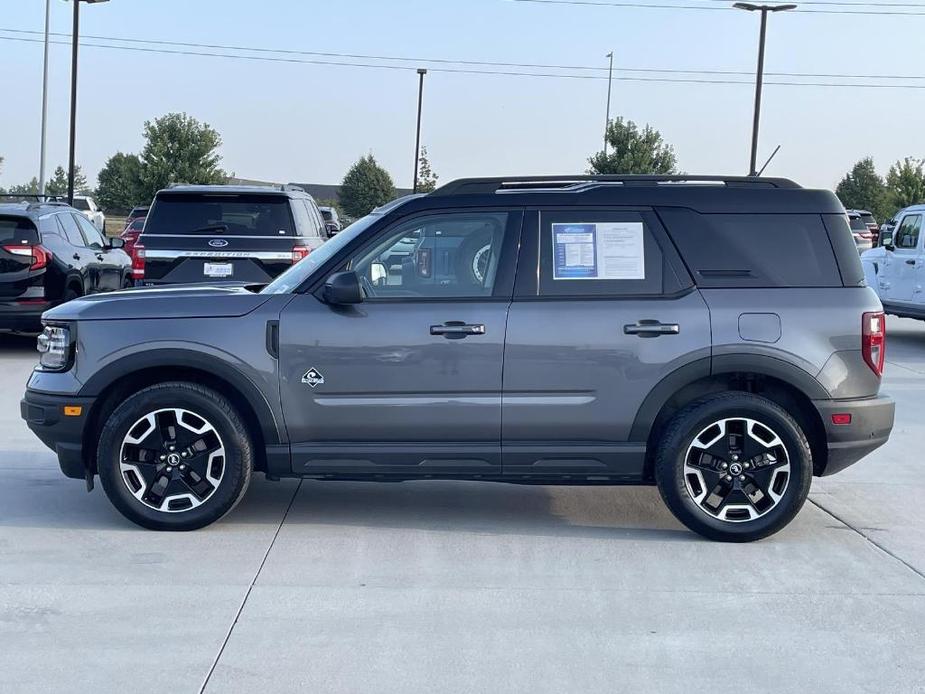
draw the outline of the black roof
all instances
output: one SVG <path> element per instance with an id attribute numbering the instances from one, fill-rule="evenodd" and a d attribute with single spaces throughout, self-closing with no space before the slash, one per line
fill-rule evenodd
<path id="1" fill-rule="evenodd" d="M 844 214 L 844 208 L 831 191 L 805 189 L 789 179 L 733 176 L 625 176 L 603 175 L 547 176 L 470 178 L 453 181 L 424 196 L 415 196 L 400 206 L 403 212 L 449 206 L 550 206 L 603 206 L 684 207 L 707 213 L 751 213 Z"/>
<path id="2" fill-rule="evenodd" d="M 42 215 L 73 208 L 62 202 L 52 202 L 48 201 L 34 202 L 4 202 L 0 198 L 0 215 L 9 216 L 19 216 L 34 219 Z"/>

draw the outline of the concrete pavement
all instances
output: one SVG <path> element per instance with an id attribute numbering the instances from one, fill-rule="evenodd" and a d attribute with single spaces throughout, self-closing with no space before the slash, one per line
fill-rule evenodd
<path id="1" fill-rule="evenodd" d="M 527 487 L 481 483 L 418 482 L 389 485 L 256 480 L 243 504 L 226 521 L 196 533 L 166 534 L 138 530 L 111 508 L 100 489 L 87 496 L 81 483 L 62 478 L 53 457 L 19 421 L 18 400 L 33 360 L 32 341 L 0 336 L 0 691 L 205 692 L 603 692 L 626 691 L 925 692 L 925 557 L 922 461 L 922 404 L 925 393 L 925 324 L 891 318 L 885 388 L 898 399 L 897 424 L 892 441 L 868 459 L 832 479 L 815 480 L 810 501 L 791 526 L 768 540 L 748 545 L 716 545 L 693 536 L 671 517 L 652 488 Z"/>

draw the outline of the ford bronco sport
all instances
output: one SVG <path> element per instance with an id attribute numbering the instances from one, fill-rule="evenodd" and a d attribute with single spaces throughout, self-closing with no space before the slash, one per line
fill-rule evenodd
<path id="1" fill-rule="evenodd" d="M 226 515 L 242 497 L 252 474 L 334 480 L 460 479 L 543 484 L 656 484 L 669 508 L 689 528 L 711 539 L 746 542 L 777 532 L 795 516 L 807 497 L 812 477 L 836 473 L 884 444 L 893 426 L 894 402 L 879 392 L 886 345 L 881 301 L 866 284 L 844 210 L 831 192 L 803 189 L 789 180 L 761 178 L 576 176 L 457 180 L 427 195 L 405 197 L 375 210 L 265 286 L 173 287 L 82 298 L 45 313 L 39 365 L 30 378 L 21 413 L 38 437 L 56 452 L 63 472 L 92 486 L 97 474 L 110 500 L 128 518 L 149 529 L 198 529 Z"/>

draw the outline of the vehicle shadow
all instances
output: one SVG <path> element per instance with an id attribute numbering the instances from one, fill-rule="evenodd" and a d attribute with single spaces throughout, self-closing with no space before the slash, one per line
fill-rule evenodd
<path id="1" fill-rule="evenodd" d="M 36 345 L 36 336 L 23 334 L 0 332 L 0 353 L 7 354 L 13 354 L 20 353 L 24 355 L 35 355 L 37 360 Z"/>
<path id="2" fill-rule="evenodd" d="M 621 539 L 696 541 L 696 536 L 682 528 L 665 509 L 654 487 L 561 487 L 453 481 L 423 481 L 391 483 L 296 481 L 269 482 L 257 475 L 241 505 L 219 523 L 198 532 L 231 532 L 279 523 L 285 513 L 285 526 L 351 527 L 455 532 L 491 535 L 518 535 Z M 0 535 L 4 528 L 71 529 L 145 532 L 124 518 L 109 504 L 98 482 L 93 493 L 88 495 L 81 481 L 63 478 L 49 455 L 28 453 L 18 461 L 12 458 L 0 470 Z"/>

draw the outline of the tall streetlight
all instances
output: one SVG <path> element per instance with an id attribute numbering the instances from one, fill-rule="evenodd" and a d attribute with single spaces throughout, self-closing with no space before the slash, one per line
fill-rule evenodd
<path id="1" fill-rule="evenodd" d="M 603 152 L 604 158 L 606 161 L 608 140 L 607 137 L 610 120 L 611 92 L 612 86 L 613 56 L 613 50 L 604 57 L 609 57 L 609 65 L 608 84 L 606 110 L 606 115 L 604 133 Z"/>
<path id="2" fill-rule="evenodd" d="M 418 172 L 420 153 L 420 138 L 421 122 L 422 106 L 423 84 L 427 70 L 422 68 L 418 68 L 417 72 L 419 76 L 419 90 L 417 108 L 416 138 L 414 164 L 413 187 L 413 193 L 417 193 L 418 183 Z"/>
<path id="3" fill-rule="evenodd" d="M 73 204 L 74 192 L 75 168 L 76 113 L 77 97 L 77 79 L 79 32 L 79 14 L 80 2 L 86 2 L 92 4 L 105 2 L 109 0 L 71 0 L 73 4 L 72 53 L 71 76 L 70 125 L 69 161 L 68 178 L 68 204 Z"/>
<path id="4" fill-rule="evenodd" d="M 749 176 L 757 176 L 757 152 L 763 80 L 766 32 L 767 18 L 768 13 L 792 10 L 796 8 L 796 4 L 766 5 L 758 5 L 745 2 L 738 2 L 733 5 L 734 8 L 750 11 L 757 11 L 761 13 L 759 46 L 756 85 L 751 152 Z"/>

